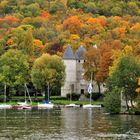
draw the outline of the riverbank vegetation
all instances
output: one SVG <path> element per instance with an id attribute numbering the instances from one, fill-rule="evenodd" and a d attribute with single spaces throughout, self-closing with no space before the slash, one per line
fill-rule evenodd
<path id="1" fill-rule="evenodd" d="M 85 70 L 84 78 L 88 80 L 90 79 L 91 71 L 93 74 L 93 80 L 98 84 L 99 94 L 101 91 L 101 83 L 106 87 L 106 94 L 114 94 L 114 90 L 118 88 L 123 97 L 126 102 L 127 110 L 138 107 L 139 101 L 139 90 L 135 91 L 139 86 L 137 83 L 140 76 L 139 72 L 140 58 L 140 0 L 135 0 L 131 1 L 125 0 L 117 1 L 119 0 L 94 0 L 96 1 L 88 0 L 21 0 L 23 1 L 15 0 L 1 0 L 0 3 L 0 76 L 0 93 L 3 94 L 5 84 L 7 89 L 7 99 L 14 95 L 24 95 L 24 84 L 26 83 L 30 93 L 32 96 L 44 95 L 46 90 L 49 88 L 51 95 L 60 95 L 61 90 L 65 77 L 65 69 L 62 60 L 63 53 L 68 43 L 71 44 L 72 48 L 74 51 L 82 44 L 86 49 L 84 68 Z M 129 108 L 128 102 L 131 101 L 131 108 Z M 110 102 L 111 98 L 106 100 Z M 137 106 L 133 103 L 136 102 Z"/>
<path id="2" fill-rule="evenodd" d="M 75 100 L 71 100 L 65 97 L 57 96 L 50 96 L 50 101 L 56 105 L 67 105 L 71 103 L 73 103 L 79 105 L 89 104 L 89 101 L 83 101 Z M 7 103 L 11 105 L 16 105 L 18 101 L 19 102 L 24 102 L 24 96 L 13 96 L 11 99 L 7 100 Z M 45 100 L 43 96 L 36 96 L 38 97 L 31 96 L 32 104 L 34 106 L 35 106 L 39 103 L 42 103 L 43 100 L 45 103 Z M 98 100 L 96 101 L 92 101 L 91 104 L 96 105 L 103 105 L 103 101 L 102 100 Z M 3 97 L 0 97 L 0 102 L 3 102 Z"/>

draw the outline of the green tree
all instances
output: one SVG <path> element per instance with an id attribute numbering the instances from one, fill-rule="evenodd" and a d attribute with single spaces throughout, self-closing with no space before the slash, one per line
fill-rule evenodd
<path id="1" fill-rule="evenodd" d="M 106 111 L 110 113 L 111 114 L 116 114 L 120 113 L 121 105 L 120 91 L 121 90 L 115 87 L 111 92 L 106 93 L 106 95 L 104 99 L 104 103 Z"/>
<path id="2" fill-rule="evenodd" d="M 137 96 L 137 94 L 135 90 L 136 90 L 137 86 L 137 79 L 140 75 L 140 65 L 136 60 L 132 54 L 128 54 L 128 55 L 123 56 L 120 60 L 116 68 L 110 77 L 109 76 L 108 83 L 109 89 L 112 91 L 115 86 L 116 86 L 121 89 L 122 92 L 125 97 L 126 102 L 127 106 L 127 110 L 129 110 L 128 101 L 130 100 L 133 107 L 133 101 Z"/>
<path id="3" fill-rule="evenodd" d="M 22 25 L 13 30 L 13 32 L 11 34 L 11 38 L 13 41 L 12 45 L 11 43 L 9 47 L 11 48 L 15 48 L 23 51 L 25 54 L 32 55 L 34 50 L 33 39 L 32 30 L 32 26 L 28 25 Z"/>
<path id="4" fill-rule="evenodd" d="M 65 8 L 63 3 L 59 1 L 54 1 L 56 2 L 53 2 L 49 9 L 49 12 L 52 13 L 56 13 L 58 11 L 65 11 Z"/>
<path id="5" fill-rule="evenodd" d="M 12 85 L 12 87 L 21 85 L 21 86 L 28 82 L 29 80 L 29 64 L 27 60 L 27 56 L 22 53 L 21 51 L 12 49 L 10 50 L 9 50 L 1 56 L 0 61 L 0 82 L 2 85 L 6 85 L 7 87 L 11 87 Z"/>
<path id="6" fill-rule="evenodd" d="M 32 30 L 31 29 L 27 31 L 24 39 L 23 45 L 23 49 L 26 55 L 27 54 L 32 55 L 34 51 L 34 47 L 33 40 Z"/>
<path id="7" fill-rule="evenodd" d="M 45 100 L 49 99 L 49 94 L 50 88 L 57 86 L 60 88 L 64 81 L 65 75 L 65 67 L 60 57 L 59 57 L 55 55 L 51 56 L 48 54 L 43 54 L 42 56 L 35 60 L 31 73 L 31 78 L 34 85 L 36 89 L 41 89 L 39 90 L 45 91 Z M 48 96 L 47 98 L 46 89 L 48 92 Z"/>
<path id="8" fill-rule="evenodd" d="M 121 16 L 122 14 L 122 6 L 121 8 L 119 4 L 118 6 L 113 7 L 111 10 L 112 15 L 117 16 Z"/>
<path id="9" fill-rule="evenodd" d="M 38 4 L 37 3 L 33 3 L 29 5 L 22 5 L 20 6 L 20 10 L 23 16 L 24 15 L 26 17 L 34 17 L 39 16 L 40 12 L 40 8 Z"/>
<path id="10" fill-rule="evenodd" d="M 44 44 L 45 44 L 47 39 L 48 33 L 47 31 L 46 33 L 46 28 L 42 27 L 40 28 L 34 29 L 33 32 L 33 36 L 37 39 L 41 40 L 43 43 Z M 53 38 L 53 35 L 52 36 Z M 54 34 L 54 36 L 55 36 L 55 35 Z"/>
<path id="11" fill-rule="evenodd" d="M 87 4 L 86 2 L 85 8 L 85 12 L 97 13 L 98 12 L 96 4 L 93 2 L 88 2 Z"/>

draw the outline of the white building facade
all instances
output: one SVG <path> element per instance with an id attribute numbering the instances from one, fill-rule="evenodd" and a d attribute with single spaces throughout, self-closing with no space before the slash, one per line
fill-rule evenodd
<path id="1" fill-rule="evenodd" d="M 75 54 L 74 54 L 72 49 L 70 45 L 68 45 L 64 53 L 63 60 L 66 67 L 65 72 L 66 72 L 66 76 L 64 85 L 61 89 L 61 96 L 66 97 L 67 94 L 70 93 L 77 93 L 81 94 L 86 92 L 87 90 L 87 85 L 88 87 L 87 81 L 84 80 L 82 74 L 83 76 L 84 71 L 83 70 L 82 65 L 84 62 L 84 55 L 86 51 L 82 46 L 79 47 Z"/>
<path id="2" fill-rule="evenodd" d="M 74 53 L 70 45 L 68 45 L 64 53 L 63 60 L 66 68 L 65 69 L 66 76 L 65 80 L 64 85 L 61 89 L 61 96 L 66 97 L 67 94 L 70 93 L 75 93 L 82 94 L 87 93 L 88 86 L 90 81 L 88 81 L 84 80 L 83 75 L 84 73 L 83 64 L 85 60 L 84 61 L 84 56 L 86 51 L 84 47 L 82 45 L 78 48 L 76 52 Z M 98 92 L 98 88 L 95 81 L 93 81 L 93 92 Z"/>

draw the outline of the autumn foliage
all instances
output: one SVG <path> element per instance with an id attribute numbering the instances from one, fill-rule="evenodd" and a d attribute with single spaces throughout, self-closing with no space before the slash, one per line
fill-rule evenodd
<path id="1" fill-rule="evenodd" d="M 68 29 L 71 33 L 76 33 L 80 31 L 81 27 L 81 22 L 79 17 L 77 16 L 72 16 L 67 19 L 65 20 L 64 21 L 63 23 L 64 29 Z"/>
<path id="2" fill-rule="evenodd" d="M 6 16 L 2 18 L 0 18 L 0 22 L 18 22 L 19 20 L 19 19 L 13 16 L 9 15 Z"/>
<path id="3" fill-rule="evenodd" d="M 42 11 L 41 13 L 41 17 L 44 18 L 48 18 L 49 16 L 49 12 L 47 11 Z"/>
<path id="4" fill-rule="evenodd" d="M 98 1 L 84 0 L 79 1 L 73 0 L 54 0 L 50 1 L 40 0 L 31 1 L 23 0 L 19 2 L 19 0 L 5 0 L 0 2 L 0 55 L 6 52 L 10 49 L 16 49 L 20 50 L 27 55 L 32 54 L 32 56 L 29 56 L 30 60 L 34 60 L 40 56 L 44 53 L 56 54 L 62 57 L 67 44 L 71 44 L 73 50 L 75 51 L 81 44 L 85 47 L 87 51 L 86 56 L 86 60 L 84 68 L 89 72 L 89 68 L 94 71 L 94 79 L 98 82 L 106 82 L 106 81 L 110 75 L 115 69 L 121 57 L 132 50 L 132 53 L 137 59 L 139 62 L 140 54 L 140 1 L 126 1 L 96 0 Z M 92 48 L 96 44 L 98 48 Z M 30 50 L 30 53 L 27 53 L 27 50 Z M 86 78 L 88 79 L 88 75 Z"/>

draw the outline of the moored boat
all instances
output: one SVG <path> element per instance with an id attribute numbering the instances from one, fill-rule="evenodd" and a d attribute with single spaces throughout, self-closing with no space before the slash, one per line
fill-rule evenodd
<path id="1" fill-rule="evenodd" d="M 6 104 L 0 104 L 0 109 L 11 109 L 12 107 L 12 105 Z"/>
<path id="2" fill-rule="evenodd" d="M 13 106 L 14 109 L 31 109 L 32 107 L 32 105 L 27 103 L 28 102 L 18 102 L 17 105 Z"/>
<path id="3" fill-rule="evenodd" d="M 49 103 L 45 103 L 39 104 L 37 105 L 38 109 L 49 109 L 54 107 L 54 104 L 50 102 Z"/>
<path id="4" fill-rule="evenodd" d="M 101 106 L 102 105 L 97 105 L 87 104 L 82 106 L 84 107 L 82 108 L 96 108 L 96 107 L 100 108 Z"/>
<path id="5" fill-rule="evenodd" d="M 31 109 L 32 107 L 32 103 L 30 95 L 27 87 L 26 82 L 24 86 L 25 88 L 25 102 L 18 102 L 17 105 L 13 106 L 14 109 Z M 30 104 L 27 103 L 26 96 L 26 92 L 27 92 L 30 102 Z"/>
<path id="6" fill-rule="evenodd" d="M 78 105 L 71 103 L 73 104 L 65 105 L 65 107 L 80 107 L 80 105 Z"/>

